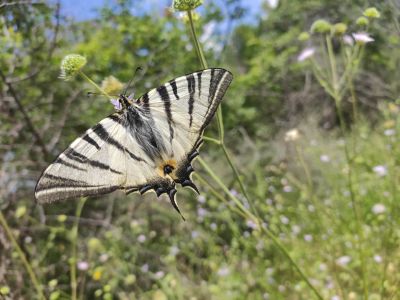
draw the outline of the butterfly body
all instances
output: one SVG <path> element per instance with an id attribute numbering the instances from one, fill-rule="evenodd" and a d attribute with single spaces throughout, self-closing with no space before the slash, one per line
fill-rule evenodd
<path id="1" fill-rule="evenodd" d="M 191 164 L 198 154 L 198 150 L 202 143 L 202 133 L 211 120 L 222 98 L 232 79 L 232 74 L 224 69 L 214 68 L 196 72 L 174 79 L 143 95 L 136 100 L 132 100 L 121 94 L 118 100 L 120 105 L 116 112 L 101 121 L 78 138 L 44 171 L 36 186 L 35 197 L 40 202 L 48 202 L 83 196 L 92 196 L 111 192 L 120 189 L 124 190 L 127 194 L 138 191 L 142 194 L 152 190 L 159 196 L 165 193 L 169 195 L 172 205 L 179 211 L 175 198 L 177 184 L 199 191 L 191 179 L 193 168 Z"/>

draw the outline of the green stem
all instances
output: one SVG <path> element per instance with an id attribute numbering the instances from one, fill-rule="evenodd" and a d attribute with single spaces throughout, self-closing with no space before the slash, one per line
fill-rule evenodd
<path id="1" fill-rule="evenodd" d="M 203 138 L 203 140 L 207 141 L 212 142 L 218 145 L 221 145 L 221 141 L 220 140 L 205 136 L 201 137 Z"/>
<path id="2" fill-rule="evenodd" d="M 72 292 L 71 294 L 71 298 L 72 300 L 76 300 L 77 298 L 77 280 L 76 276 L 77 254 L 77 242 L 78 236 L 79 218 L 80 218 L 83 207 L 86 201 L 86 198 L 81 198 L 78 203 L 75 214 L 76 218 L 74 222 L 74 223 L 71 234 L 72 234 L 71 239 L 72 237 L 72 256 L 70 260 L 70 276 L 71 284 L 70 282 Z"/>
<path id="3" fill-rule="evenodd" d="M 203 184 L 209 187 L 210 190 L 214 195 L 216 197 L 227 205 L 231 207 L 233 211 L 234 211 L 246 219 L 247 217 L 245 213 L 236 206 L 228 202 L 223 195 L 216 190 L 210 183 L 199 174 L 197 173 L 195 173 L 196 178 Z"/>
<path id="4" fill-rule="evenodd" d="M 28 273 L 33 284 L 36 290 L 38 298 L 41 299 L 46 299 L 44 296 L 42 288 L 30 264 L 15 238 L 1 210 L 0 213 L 0 222 L 6 233 L 9 239 L 13 245 L 19 256 L 25 268 Z"/>
<path id="5" fill-rule="evenodd" d="M 81 71 L 79 71 L 79 75 L 80 75 L 90 83 L 102 94 L 110 99 L 112 99 L 112 97 L 107 93 L 99 86 L 84 73 Z"/>

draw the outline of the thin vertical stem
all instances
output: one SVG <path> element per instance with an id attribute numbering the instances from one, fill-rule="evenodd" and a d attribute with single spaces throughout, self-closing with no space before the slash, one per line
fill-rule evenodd
<path id="1" fill-rule="evenodd" d="M 76 300 L 77 298 L 77 280 L 76 276 L 77 254 L 77 247 L 78 233 L 79 221 L 83 207 L 86 201 L 86 198 L 81 198 L 78 203 L 75 214 L 75 219 L 71 234 L 72 234 L 72 253 L 70 261 L 70 274 L 71 298 L 72 300 Z"/>
<path id="2" fill-rule="evenodd" d="M 30 264 L 21 248 L 15 238 L 1 210 L 0 212 L 0 222 L 6 233 L 9 239 L 13 245 L 19 256 L 34 286 L 36 290 L 39 299 L 45 299 L 42 288 Z"/>

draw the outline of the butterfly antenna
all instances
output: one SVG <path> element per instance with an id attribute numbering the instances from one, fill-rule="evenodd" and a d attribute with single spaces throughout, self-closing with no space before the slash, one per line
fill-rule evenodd
<path id="1" fill-rule="evenodd" d="M 126 95 L 128 90 L 130 87 L 133 81 L 136 76 L 137 72 L 140 70 L 142 70 L 142 67 L 138 66 L 140 67 L 137 67 L 135 71 L 133 76 L 128 83 L 128 84 L 125 89 L 123 93 L 123 95 Z"/>
<path id="2" fill-rule="evenodd" d="M 97 96 L 105 96 L 104 94 L 96 92 L 88 91 L 86 95 L 88 96 L 86 97 Z M 118 95 L 109 95 L 113 97 L 118 97 Z"/>

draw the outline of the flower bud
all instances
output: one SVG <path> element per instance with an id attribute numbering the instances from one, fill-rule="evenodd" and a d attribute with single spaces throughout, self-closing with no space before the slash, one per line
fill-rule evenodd
<path id="1" fill-rule="evenodd" d="M 380 18 L 380 14 L 378 10 L 374 7 L 369 7 L 371 8 L 367 8 L 363 13 L 364 16 L 370 19 L 373 19 Z"/>
<path id="2" fill-rule="evenodd" d="M 61 71 L 60 78 L 62 78 L 66 80 L 70 80 L 71 79 L 84 67 L 87 62 L 86 58 L 78 54 L 70 54 L 66 56 L 65 56 L 61 63 Z"/>
<path id="3" fill-rule="evenodd" d="M 311 32 L 314 33 L 326 33 L 330 32 L 331 28 L 331 24 L 327 21 L 322 19 L 319 19 L 314 22 L 311 27 Z"/>
<path id="4" fill-rule="evenodd" d="M 310 36 L 311 35 L 307 32 L 303 32 L 298 36 L 298 40 L 301 41 L 305 41 L 309 40 Z"/>
<path id="5" fill-rule="evenodd" d="M 201 5 L 202 5 L 203 1 L 204 0 L 174 0 L 172 6 L 174 10 L 179 11 L 187 11 L 192 10 Z"/>
<path id="6" fill-rule="evenodd" d="M 335 25 L 334 23 L 333 30 L 334 28 L 334 33 L 337 35 L 343 35 L 347 30 L 347 25 L 343 23 L 336 23 Z"/>
<path id="7" fill-rule="evenodd" d="M 360 26 L 367 26 L 369 23 L 368 19 L 365 17 L 360 17 L 356 20 L 356 24 Z"/>

